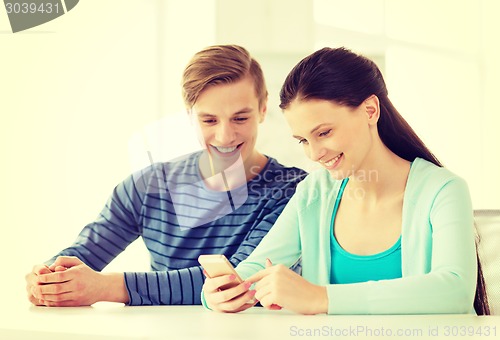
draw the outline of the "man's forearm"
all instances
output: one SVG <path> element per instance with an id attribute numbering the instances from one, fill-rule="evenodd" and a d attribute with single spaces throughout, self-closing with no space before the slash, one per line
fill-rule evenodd
<path id="1" fill-rule="evenodd" d="M 124 273 L 102 273 L 103 279 L 103 284 L 102 288 L 100 301 L 119 302 L 127 304 L 129 301 L 129 297 L 126 289 L 124 277 Z"/>

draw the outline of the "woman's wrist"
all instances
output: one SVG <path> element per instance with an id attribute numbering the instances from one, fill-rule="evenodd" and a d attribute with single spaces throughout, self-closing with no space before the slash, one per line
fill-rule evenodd
<path id="1" fill-rule="evenodd" d="M 314 315 L 315 314 L 327 314 L 328 312 L 328 297 L 327 290 L 326 286 L 317 286 L 318 290 L 317 297 L 317 301 L 315 305 L 316 306 Z"/>

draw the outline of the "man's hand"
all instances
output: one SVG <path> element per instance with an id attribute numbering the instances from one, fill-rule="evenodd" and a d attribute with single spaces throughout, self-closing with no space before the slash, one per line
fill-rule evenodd
<path id="1" fill-rule="evenodd" d="M 76 257 L 61 256 L 49 267 L 42 268 L 27 275 L 27 279 L 30 283 L 31 302 L 37 305 L 54 306 L 58 307 L 73 306 L 87 306 L 99 301 L 128 302 L 128 296 L 126 292 L 123 273 L 111 273 L 107 274 L 96 272 Z"/>
<path id="2" fill-rule="evenodd" d="M 33 295 L 35 288 L 38 284 L 38 276 L 44 274 L 53 273 L 48 266 L 41 264 L 34 266 L 31 272 L 25 275 L 27 296 L 29 300 L 32 304 L 40 306 L 45 304 Z"/>

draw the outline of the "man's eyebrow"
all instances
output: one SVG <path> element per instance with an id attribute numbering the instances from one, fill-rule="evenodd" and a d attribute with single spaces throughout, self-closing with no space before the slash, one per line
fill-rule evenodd
<path id="1" fill-rule="evenodd" d="M 203 112 L 199 112 L 195 113 L 197 116 L 201 116 L 205 117 L 209 116 L 210 117 L 214 117 L 215 115 Z"/>
<path id="2" fill-rule="evenodd" d="M 253 109 L 249 107 L 244 107 L 246 108 L 243 108 L 234 113 L 234 115 L 239 114 L 245 114 L 251 112 L 252 112 Z"/>
<path id="3" fill-rule="evenodd" d="M 245 114 L 252 112 L 253 109 L 249 107 L 245 107 L 233 113 L 232 115 L 236 115 Z M 216 115 L 204 112 L 199 112 L 195 114 L 202 117 L 215 117 Z"/>

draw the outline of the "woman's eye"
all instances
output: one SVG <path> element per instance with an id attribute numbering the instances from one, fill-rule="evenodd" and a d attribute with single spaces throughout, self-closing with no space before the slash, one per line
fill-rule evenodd
<path id="1" fill-rule="evenodd" d="M 331 132 L 332 131 L 330 128 L 329 130 L 319 133 L 319 137 L 323 137 L 328 136 Z"/>
<path id="2" fill-rule="evenodd" d="M 299 142 L 299 144 L 307 144 L 307 140 L 305 139 L 300 139 Z"/>

